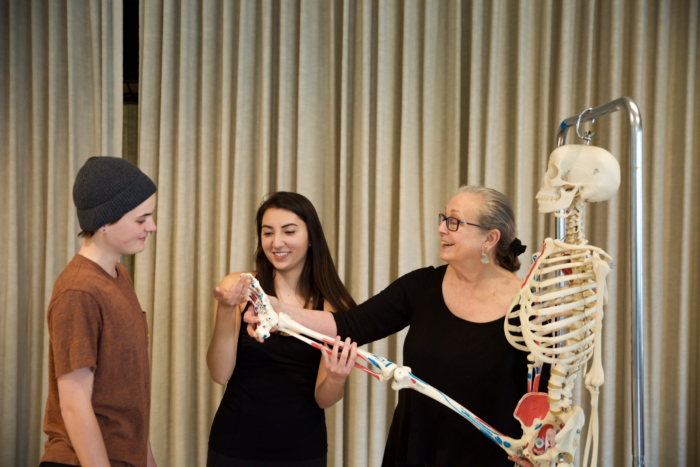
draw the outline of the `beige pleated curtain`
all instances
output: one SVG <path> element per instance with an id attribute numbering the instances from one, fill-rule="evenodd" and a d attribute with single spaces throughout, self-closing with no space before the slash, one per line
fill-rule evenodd
<path id="1" fill-rule="evenodd" d="M 698 427 L 700 420 L 699 360 L 700 202 L 700 132 L 699 1 L 661 1 L 196 1 L 167 2 L 141 1 L 141 67 L 139 117 L 139 166 L 158 183 L 157 232 L 135 262 L 135 285 L 151 329 L 152 404 L 151 439 L 158 466 L 204 466 L 209 428 L 224 389 L 210 380 L 204 359 L 213 324 L 212 288 L 229 272 L 251 269 L 255 237 L 253 215 L 263 196 L 273 190 L 295 190 L 309 197 L 317 208 L 340 274 L 358 303 L 375 294 L 399 276 L 418 267 L 440 264 L 436 217 L 461 183 L 483 184 L 503 191 L 514 203 L 520 236 L 530 255 L 553 230 L 551 217 L 538 214 L 535 199 L 561 120 L 624 95 L 638 102 L 644 124 L 645 282 L 645 418 L 646 464 L 694 466 L 700 462 Z M 113 155 L 121 153 L 121 104 L 117 103 L 121 22 L 119 2 L 29 2 L 0 0 L 0 110 L 2 183 L 0 201 L 5 228 L 0 229 L 1 385 L 0 465 L 36 465 L 42 448 L 41 423 L 45 401 L 47 341 L 44 314 L 54 279 L 75 252 L 77 227 L 70 192 L 76 169 L 93 152 Z M 585 126 L 595 132 L 593 143 L 611 151 L 621 162 L 623 180 L 618 195 L 609 202 L 588 207 L 587 237 L 615 257 L 602 347 L 606 377 L 601 396 L 601 466 L 632 465 L 630 322 L 629 131 L 623 113 L 617 113 Z M 379 466 L 396 395 L 389 387 L 358 372 L 351 375 L 344 400 L 328 411 L 329 466 Z M 368 346 L 374 352 L 400 362 L 404 332 Z M 281 436 L 292 427 L 273 427 L 269 433 Z M 86 47 L 93 51 L 79 61 L 70 61 Z M 567 141 L 581 143 L 571 130 Z"/>
<path id="2" fill-rule="evenodd" d="M 103 1 L 95 0 L 50 1 L 0 0 L 0 435 L 0 466 L 38 466 L 45 438 L 41 430 L 48 386 L 48 337 L 45 316 L 55 279 L 76 252 L 80 244 L 76 235 L 79 231 L 72 195 L 72 185 L 77 171 L 87 158 L 94 155 L 121 155 L 122 93 L 122 5 L 120 0 Z"/>

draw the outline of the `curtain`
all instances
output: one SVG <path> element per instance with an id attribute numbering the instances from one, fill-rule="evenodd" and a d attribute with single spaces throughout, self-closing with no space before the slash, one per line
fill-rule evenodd
<path id="1" fill-rule="evenodd" d="M 38 466 L 45 439 L 42 427 L 47 392 L 48 336 L 45 315 L 55 279 L 79 248 L 78 223 L 72 199 L 72 186 L 77 171 L 87 158 L 94 155 L 121 155 L 122 89 L 122 38 L 121 0 L 86 0 L 63 2 L 0 0 L 0 165 L 0 372 L 0 466 Z"/>
<path id="2" fill-rule="evenodd" d="M 698 336 L 698 210 L 699 140 L 698 2 L 630 1 L 410 1 L 212 1 L 142 2 L 140 137 L 140 165 L 158 180 L 157 245 L 136 258 L 137 291 L 151 319 L 153 382 L 152 442 L 155 456 L 170 465 L 204 465 L 210 424 L 224 389 L 210 381 L 204 358 L 213 324 L 212 289 L 227 272 L 251 270 L 255 238 L 253 216 L 264 194 L 276 190 L 295 190 L 307 196 L 317 207 L 341 277 L 358 302 L 376 294 L 401 274 L 423 266 L 440 264 L 435 218 L 461 183 L 482 184 L 501 190 L 514 202 L 520 238 L 534 250 L 554 230 L 551 216 L 539 215 L 535 199 L 561 120 L 622 96 L 631 96 L 641 108 L 644 127 L 645 259 L 646 263 L 645 408 L 646 463 L 695 466 L 698 462 Z M 603 360 L 607 377 L 601 396 L 601 465 L 631 465 L 629 133 L 624 115 L 620 113 L 595 121 L 593 143 L 608 149 L 620 159 L 623 181 L 616 198 L 588 209 L 587 238 L 613 255 L 617 265 L 609 277 L 610 299 L 604 322 Z M 344 400 L 328 411 L 330 465 L 379 466 L 396 395 L 387 386 L 358 373 L 351 375 Z M 400 362 L 404 332 L 368 346 L 374 352 Z M 586 394 L 577 398 L 588 411 Z M 580 143 L 572 130 L 569 143 Z"/>
<path id="3" fill-rule="evenodd" d="M 226 273 L 253 269 L 254 213 L 266 192 L 291 189 L 306 195 L 316 205 L 339 273 L 357 302 L 373 296 L 402 274 L 420 267 L 440 264 L 435 218 L 461 184 L 483 184 L 504 192 L 513 202 L 520 237 L 530 253 L 554 230 L 551 215 L 538 215 L 535 199 L 561 120 L 625 95 L 634 99 L 641 109 L 644 127 L 645 393 L 645 462 L 650 465 L 697 465 L 700 461 L 698 434 L 700 419 L 700 288 L 700 187 L 700 106 L 699 1 L 627 0 L 595 1 L 296 1 L 154 0 L 141 2 L 138 164 L 158 184 L 157 234 L 135 261 L 135 287 L 150 324 L 152 383 L 151 443 L 159 466 L 204 466 L 210 425 L 224 390 L 210 379 L 204 358 L 213 326 L 213 288 Z M 27 2 L 0 0 L 0 126 L 1 208 L 0 251 L 0 465 L 37 465 L 43 446 L 41 427 L 47 387 L 45 312 L 55 278 L 76 251 L 78 229 L 70 193 L 76 170 L 90 154 L 121 154 L 121 98 L 117 84 L 121 70 L 121 2 Z M 603 361 L 606 379 L 601 391 L 601 465 L 632 465 L 630 326 L 629 132 L 620 112 L 585 125 L 596 133 L 592 142 L 616 154 L 623 170 L 620 191 L 611 201 L 588 207 L 587 239 L 613 256 L 616 265 L 608 279 L 610 294 L 603 324 Z M 327 411 L 330 466 L 379 466 L 397 395 L 389 387 L 356 371 L 350 376 L 344 400 Z M 369 345 L 371 351 L 400 363 L 404 332 Z M 582 378 L 577 379 L 577 401 L 590 414 Z M 567 142 L 581 143 L 571 130 Z"/>

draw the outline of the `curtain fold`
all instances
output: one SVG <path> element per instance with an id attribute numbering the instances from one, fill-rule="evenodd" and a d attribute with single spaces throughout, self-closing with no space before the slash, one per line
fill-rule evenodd
<path id="1" fill-rule="evenodd" d="M 79 231 L 72 195 L 72 185 L 77 171 L 87 158 L 94 155 L 121 156 L 122 94 L 122 4 L 120 0 L 87 0 L 60 2 L 1 0 L 0 8 L 0 132 L 3 136 L 0 145 L 0 217 L 3 227 L 0 231 L 0 382 L 0 464 L 10 466 L 38 465 L 45 439 L 42 427 L 47 391 L 48 339 L 45 316 L 55 279 L 78 249 L 80 242 L 76 235 Z"/>

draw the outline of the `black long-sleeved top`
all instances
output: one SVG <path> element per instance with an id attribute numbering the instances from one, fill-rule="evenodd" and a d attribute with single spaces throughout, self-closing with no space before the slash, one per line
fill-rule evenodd
<path id="1" fill-rule="evenodd" d="M 419 269 L 399 278 L 383 291 L 350 312 L 333 314 L 340 337 L 350 337 L 360 345 L 386 337 L 410 325 L 403 349 L 404 365 L 409 366 L 414 375 L 454 399 L 495 429 L 508 436 L 519 438 L 522 433 L 519 422 L 512 416 L 517 404 L 527 389 L 527 354 L 512 347 L 504 335 L 504 318 L 485 323 L 470 322 L 453 315 L 444 302 L 441 288 L 447 266 Z M 503 450 L 458 414 L 432 399 L 415 391 L 404 390 L 399 392 L 399 402 L 394 414 L 383 459 L 382 466 L 513 466 Z"/>

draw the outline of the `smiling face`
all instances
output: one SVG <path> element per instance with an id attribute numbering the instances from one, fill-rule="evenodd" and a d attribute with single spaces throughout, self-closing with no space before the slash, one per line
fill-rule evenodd
<path id="1" fill-rule="evenodd" d="M 457 231 L 448 230 L 444 221 L 437 227 L 442 243 L 440 258 L 449 264 L 463 263 L 470 260 L 479 260 L 481 256 L 481 250 L 486 240 L 487 234 L 483 229 L 472 225 L 460 224 Z M 446 207 L 444 216 L 457 218 L 461 221 L 479 225 L 478 210 L 482 200 L 480 196 L 469 193 L 460 193 L 452 198 Z"/>
<path id="2" fill-rule="evenodd" d="M 106 248 L 117 255 L 129 255 L 142 252 L 145 248 L 145 242 L 148 234 L 156 231 L 156 225 L 152 216 L 156 206 L 156 195 L 152 194 L 146 201 L 127 213 L 118 221 L 105 227 L 105 231 L 102 235 L 103 242 Z"/>
<path id="3" fill-rule="evenodd" d="M 276 270 L 284 272 L 296 271 L 301 272 L 305 263 L 309 245 L 309 237 L 306 223 L 292 212 L 284 209 L 271 208 L 266 210 L 263 216 L 261 234 L 261 244 L 265 255 Z"/>

